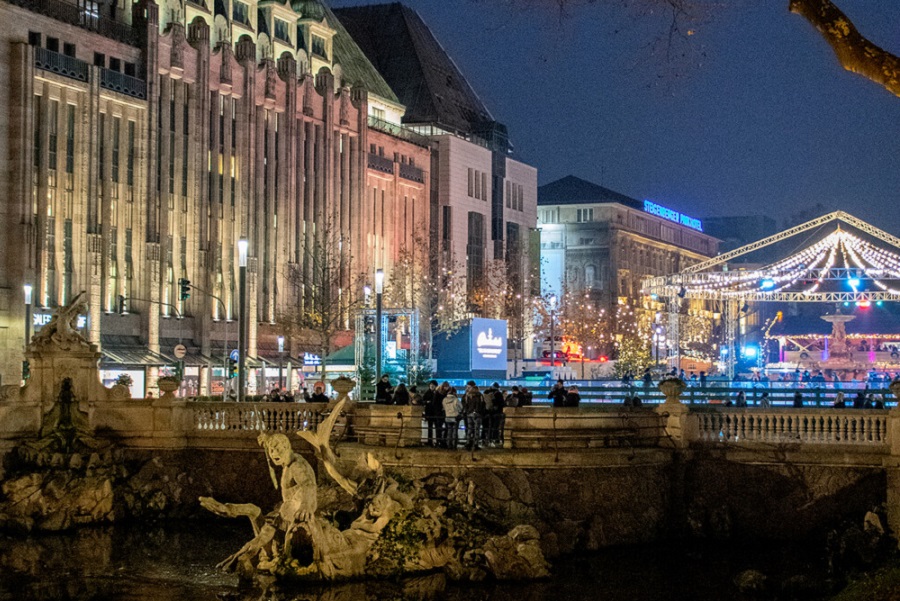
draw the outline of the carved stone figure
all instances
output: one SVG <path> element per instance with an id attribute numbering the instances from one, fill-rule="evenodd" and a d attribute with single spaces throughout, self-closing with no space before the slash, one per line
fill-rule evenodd
<path id="1" fill-rule="evenodd" d="M 492 536 L 500 524 L 493 524 L 474 503 L 474 483 L 453 485 L 441 499 L 427 496 L 421 481 L 403 486 L 388 475 L 371 452 L 359 459 L 353 479 L 342 472 L 331 446 L 332 432 L 346 400 L 341 398 L 315 432 L 298 432 L 313 448 L 325 471 L 339 488 L 325 484 L 317 488 L 315 475 L 308 462 L 292 450 L 289 439 L 281 434 L 260 436 L 259 441 L 265 449 L 273 482 L 281 489 L 282 501 L 268 516 L 253 504 L 225 504 L 204 496 L 200 500 L 201 506 L 224 517 L 247 517 L 253 525 L 254 538 L 218 566 L 250 578 L 263 576 L 281 578 L 333 581 L 372 576 L 392 576 L 443 570 L 455 579 L 479 580 L 485 577 L 527 579 L 547 576 L 549 570 L 541 552 L 536 529 L 520 526 L 503 536 Z M 335 516 L 351 512 L 355 508 L 355 517 L 349 522 Z M 274 473 L 281 468 L 280 479 Z"/>
<path id="2" fill-rule="evenodd" d="M 52 316 L 50 320 L 38 333 L 33 336 L 31 345 L 55 345 L 64 350 L 69 350 L 75 347 L 90 347 L 89 343 L 77 330 L 79 316 L 86 313 L 88 309 L 88 303 L 84 298 L 85 292 L 83 291 L 77 295 L 65 306 L 58 309 Z"/>

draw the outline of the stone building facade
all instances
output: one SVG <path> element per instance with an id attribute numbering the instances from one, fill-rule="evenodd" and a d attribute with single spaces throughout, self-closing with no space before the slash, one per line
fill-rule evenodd
<path id="1" fill-rule="evenodd" d="M 389 269 L 415 231 L 429 231 L 430 141 L 399 126 L 404 107 L 329 10 L 317 1 L 168 0 L 108 3 L 16 0 L 0 3 L 0 69 L 7 85 L 0 89 L 0 106 L 9 117 L 0 124 L 0 159 L 5 165 L 0 242 L 4 262 L 0 280 L 0 369 L 5 384 L 19 380 L 25 318 L 22 285 L 33 284 L 35 312 L 66 303 L 83 290 L 90 304 L 86 335 L 115 361 L 147 367 L 151 386 L 157 365 L 169 363 L 171 346 L 180 341 L 189 347 L 188 367 L 194 364 L 200 392 L 208 389 L 210 364 L 221 365 L 222 353 L 237 346 L 238 239 L 248 239 L 248 355 L 262 358 L 282 331 L 278 316 L 309 301 L 289 273 L 311 273 L 315 248 L 337 249 L 342 260 L 332 283 L 348 308 L 363 293 L 361 284 L 378 268 Z M 178 281 L 184 277 L 196 288 L 182 301 Z M 288 354 L 298 354 L 301 341 L 289 340 Z"/>
<path id="2" fill-rule="evenodd" d="M 480 293 L 530 295 L 537 290 L 539 266 L 537 221 L 537 169 L 517 159 L 505 126 L 494 118 L 460 70 L 415 9 L 397 2 L 337 9 L 336 15 L 405 105 L 404 124 L 433 141 L 430 200 L 432 229 L 427 243 L 435 252 L 432 275 L 446 288 L 458 283 L 458 293 L 469 301 L 458 304 L 464 313 L 485 314 L 486 304 L 478 300 Z"/>
<path id="3" fill-rule="evenodd" d="M 649 211 L 645 203 L 574 176 L 568 176 L 538 188 L 538 222 L 541 236 L 542 288 L 545 294 L 566 295 L 588 299 L 609 316 L 616 317 L 622 307 L 636 316 L 636 323 L 642 332 L 649 332 L 651 323 L 667 323 L 662 313 L 672 308 L 642 294 L 641 285 L 643 277 L 673 274 L 718 254 L 718 240 L 704 233 L 701 222 L 688 218 L 679 223 Z M 715 308 L 704 303 L 691 301 L 679 309 L 683 314 L 680 337 L 682 345 L 709 340 L 717 318 Z M 657 213 L 674 214 L 654 209 Z"/>

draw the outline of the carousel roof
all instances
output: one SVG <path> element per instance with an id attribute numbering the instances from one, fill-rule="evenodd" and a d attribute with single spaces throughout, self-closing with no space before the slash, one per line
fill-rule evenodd
<path id="1" fill-rule="evenodd" d="M 865 307 L 880 300 L 900 301 L 900 239 L 846 213 L 838 211 L 690 267 L 677 274 L 645 279 L 644 289 L 647 294 L 670 298 L 674 297 L 719 300 L 810 302 L 846 302 Z M 757 269 L 728 270 L 727 261 L 801 234 L 806 237 L 797 248 L 782 259 Z"/>
<path id="2" fill-rule="evenodd" d="M 889 337 L 900 338 L 900 321 L 895 311 L 886 310 L 884 306 L 847 312 L 855 316 L 855 319 L 847 323 L 845 327 L 848 337 L 862 336 L 869 337 Z M 795 316 L 784 316 L 781 322 L 775 323 L 769 331 L 769 338 L 776 338 L 784 336 L 800 337 L 809 336 L 828 336 L 832 330 L 831 324 L 812 314 L 802 314 Z"/>

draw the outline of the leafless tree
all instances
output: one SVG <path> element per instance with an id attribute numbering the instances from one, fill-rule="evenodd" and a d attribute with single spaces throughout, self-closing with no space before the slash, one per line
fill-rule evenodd
<path id="1" fill-rule="evenodd" d="M 346 265 L 353 264 L 342 248 L 335 229 L 327 222 L 311 244 L 309 260 L 288 266 L 284 277 L 294 301 L 276 317 L 288 339 L 294 342 L 301 340 L 313 340 L 322 359 L 322 371 L 324 375 L 328 355 L 332 353 L 335 334 L 349 329 L 349 319 L 362 300 L 359 296 L 350 294 L 350 290 L 362 290 L 363 277 L 351 278 L 348 286 L 342 286 L 342 280 L 347 280 Z"/>

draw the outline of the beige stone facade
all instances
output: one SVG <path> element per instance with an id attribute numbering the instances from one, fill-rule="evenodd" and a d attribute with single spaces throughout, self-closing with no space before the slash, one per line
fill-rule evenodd
<path id="1" fill-rule="evenodd" d="M 0 370 L 5 384 L 20 379 L 25 317 L 22 285 L 33 284 L 35 309 L 65 304 L 73 295 L 86 290 L 90 308 L 86 326 L 88 339 L 102 348 L 108 338 L 137 341 L 152 352 L 169 352 L 169 341 L 183 341 L 204 356 L 221 356 L 227 330 L 235 347 L 238 300 L 238 238 L 248 238 L 248 353 L 253 356 L 279 333 L 278 316 L 304 299 L 286 280 L 289 270 L 310 270 L 311 250 L 324 243 L 339 249 L 343 260 L 334 284 L 349 302 L 363 294 L 355 285 L 378 267 L 389 270 L 414 230 L 429 231 L 429 142 L 371 116 L 374 109 L 398 122 L 403 109 L 386 86 L 369 86 L 335 52 L 345 38 L 314 2 L 301 3 L 309 12 L 294 12 L 291 3 L 230 0 L 215 2 L 138 2 L 131 13 L 123 7 L 88 10 L 61 0 L 0 3 L 0 72 L 7 84 L 0 89 L 0 105 L 7 116 L 0 124 L 0 159 L 4 163 L 2 215 L 6 226 L 0 232 L 3 266 L 0 276 Z M 184 277 L 196 287 L 187 301 L 180 300 L 178 281 Z"/>

